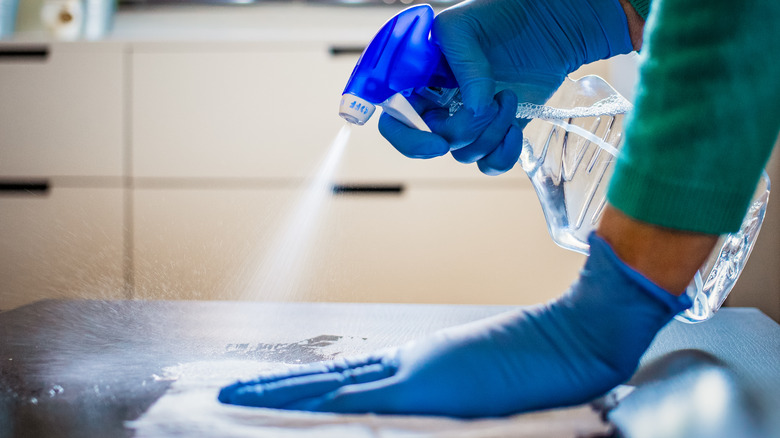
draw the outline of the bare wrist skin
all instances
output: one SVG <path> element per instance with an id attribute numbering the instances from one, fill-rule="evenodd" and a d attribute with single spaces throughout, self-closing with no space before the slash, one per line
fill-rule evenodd
<path id="1" fill-rule="evenodd" d="M 611 206 L 607 206 L 596 233 L 608 242 L 621 260 L 665 290 L 677 296 L 682 294 L 713 249 L 719 236 L 682 231 L 665 228 L 642 222 L 629 217 Z"/>
<path id="2" fill-rule="evenodd" d="M 625 12 L 628 24 L 629 34 L 634 50 L 639 51 L 642 46 L 643 34 L 645 21 L 635 10 L 628 0 L 619 0 L 619 1 Z"/>

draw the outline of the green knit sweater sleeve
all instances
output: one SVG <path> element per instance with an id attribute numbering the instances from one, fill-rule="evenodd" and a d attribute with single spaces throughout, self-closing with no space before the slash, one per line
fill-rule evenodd
<path id="1" fill-rule="evenodd" d="M 630 0 L 630 3 L 642 19 L 647 20 L 651 5 L 652 1 L 650 0 Z"/>
<path id="2" fill-rule="evenodd" d="M 721 234 L 738 230 L 780 129 L 780 25 L 780 0 L 655 0 L 646 24 L 644 46 L 641 53 L 640 80 L 634 111 L 629 115 L 625 142 L 617 163 L 608 193 L 609 202 L 624 213 L 641 221 L 671 228 L 711 234 Z"/>

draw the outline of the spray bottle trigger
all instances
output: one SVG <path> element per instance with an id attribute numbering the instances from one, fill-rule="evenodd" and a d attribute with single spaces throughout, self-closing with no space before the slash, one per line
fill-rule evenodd
<path id="1" fill-rule="evenodd" d="M 405 97 L 401 93 L 396 93 L 382 103 L 380 105 L 384 111 L 399 121 L 412 128 L 418 129 L 422 131 L 431 132 L 430 128 L 427 125 Z"/>

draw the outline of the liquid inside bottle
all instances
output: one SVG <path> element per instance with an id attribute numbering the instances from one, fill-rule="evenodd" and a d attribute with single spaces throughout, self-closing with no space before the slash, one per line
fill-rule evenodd
<path id="1" fill-rule="evenodd" d="M 566 79 L 545 105 L 523 103 L 518 106 L 518 117 L 531 120 L 524 130 L 524 144 L 519 164 L 530 178 L 542 206 L 550 235 L 557 244 L 565 248 L 586 254 L 588 250 L 587 237 L 598 224 L 606 204 L 606 192 L 623 139 L 623 121 L 626 114 L 632 109 L 632 105 L 603 80 L 595 76 L 587 76 L 577 81 Z"/>
<path id="2" fill-rule="evenodd" d="M 517 117 L 531 120 L 523 131 L 524 143 L 519 163 L 530 179 L 543 209 L 550 237 L 561 247 L 585 254 L 589 251 L 587 237 L 597 227 L 606 205 L 606 192 L 624 137 L 623 122 L 632 105 L 599 76 L 586 76 L 576 81 L 567 78 L 559 88 L 544 104 L 522 103 L 518 106 Z M 675 317 L 684 322 L 699 322 L 709 319 L 720 307 L 736 282 L 753 247 L 763 221 L 771 185 L 765 171 L 757 188 L 749 209 L 738 232 L 722 236 L 709 258 L 697 273 L 686 292 L 693 301 L 693 306 Z M 459 96 L 451 90 L 442 90 L 437 93 L 441 98 L 440 103 L 449 105 L 451 113 L 459 110 L 461 105 Z"/>

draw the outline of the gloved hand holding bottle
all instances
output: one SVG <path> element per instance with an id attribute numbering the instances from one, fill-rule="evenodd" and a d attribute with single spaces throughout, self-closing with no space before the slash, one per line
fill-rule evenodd
<path id="1" fill-rule="evenodd" d="M 223 403 L 285 409 L 350 413 L 425 414 L 465 417 L 500 416 L 518 412 L 586 402 L 628 379 L 636 368 L 640 357 L 658 330 L 677 313 L 691 304 L 687 296 L 677 297 L 663 290 L 623 263 L 604 240 L 594 234 L 590 238 L 591 254 L 578 280 L 563 297 L 546 305 L 512 312 L 439 332 L 428 338 L 406 344 L 396 349 L 367 357 L 312 364 L 282 374 L 234 384 L 223 389 L 218 397 Z"/>
<path id="2" fill-rule="evenodd" d="M 463 98 L 464 108 L 450 118 L 449 111 L 413 94 L 410 100 L 434 133 L 423 132 L 408 127 L 384 113 L 379 122 L 380 133 L 404 155 L 415 158 L 428 158 L 443 155 L 451 151 L 454 158 L 465 163 L 477 162 L 481 171 L 487 174 L 500 174 L 512 168 L 521 153 L 523 124 L 515 118 L 517 102 L 543 103 L 557 88 L 566 76 L 584 64 L 634 50 L 629 36 L 626 14 L 618 0 L 569 0 L 553 1 L 513 0 L 470 0 L 441 12 L 434 21 L 432 37 L 442 51 L 456 79 Z M 495 92 L 508 87 L 512 91 Z"/>

